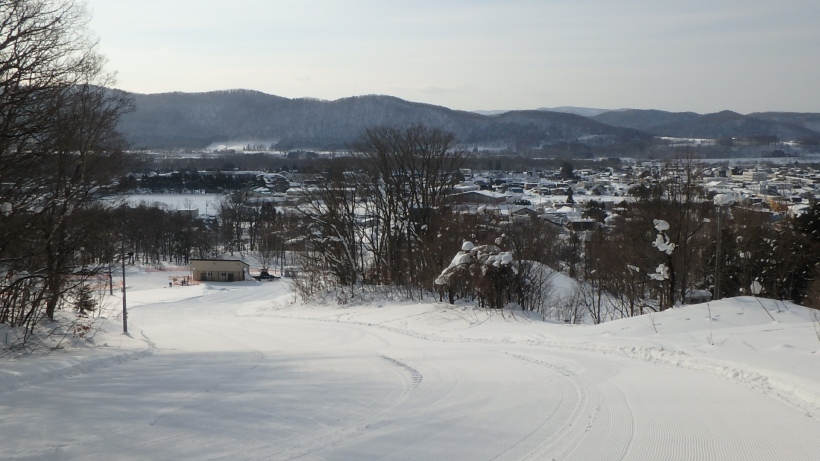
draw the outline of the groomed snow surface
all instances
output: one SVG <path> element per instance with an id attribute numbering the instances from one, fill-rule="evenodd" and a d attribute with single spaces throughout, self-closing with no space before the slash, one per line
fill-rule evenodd
<path id="1" fill-rule="evenodd" d="M 92 343 L 82 341 L 48 354 L 39 353 L 0 361 L 0 459 L 7 460 L 440 460 L 820 460 L 820 345 L 810 311 L 792 304 L 752 298 L 737 298 L 592 326 L 559 325 L 521 316 L 488 312 L 465 305 L 380 300 L 361 306 L 300 304 L 285 281 L 220 283 L 168 288 L 169 272 L 147 272 L 133 267 L 128 278 L 129 336 L 121 334 L 118 298 L 111 299 L 111 309 Z"/>

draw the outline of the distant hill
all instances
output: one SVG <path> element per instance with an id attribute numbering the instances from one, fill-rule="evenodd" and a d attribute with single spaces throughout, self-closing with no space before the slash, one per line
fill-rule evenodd
<path id="1" fill-rule="evenodd" d="M 654 127 L 676 123 L 684 124 L 697 119 L 702 115 L 691 112 L 681 112 L 679 113 L 656 110 L 647 110 L 629 109 L 627 110 L 606 112 L 592 117 L 595 120 L 608 125 L 631 128 L 647 132 L 651 132 Z"/>
<path id="2" fill-rule="evenodd" d="M 597 121 L 614 126 L 631 128 L 659 136 L 712 139 L 723 138 L 744 138 L 770 136 L 785 140 L 820 139 L 820 114 L 767 113 L 744 115 L 730 111 L 726 111 L 703 115 L 691 112 L 668 112 L 656 110 L 625 110 L 604 113 L 591 118 Z"/>
<path id="3" fill-rule="evenodd" d="M 233 90 L 200 93 L 132 94 L 135 111 L 122 117 L 120 128 L 134 148 L 203 148 L 214 143 L 258 141 L 277 143 L 277 149 L 284 150 L 299 148 L 326 149 L 343 149 L 367 127 L 381 125 L 397 125 L 422 123 L 453 131 L 461 144 L 474 144 L 536 147 L 540 145 L 577 142 L 616 143 L 650 139 L 647 135 L 632 129 L 607 125 L 578 115 L 545 111 L 513 111 L 490 115 L 448 109 L 444 107 L 406 101 L 395 97 L 374 95 L 345 98 L 333 101 L 310 99 L 290 99 L 249 90 Z"/>
<path id="4" fill-rule="evenodd" d="M 820 132 L 820 113 L 805 113 L 783 112 L 761 112 L 749 114 L 749 116 L 759 119 L 796 125 L 818 132 Z"/>
<path id="5" fill-rule="evenodd" d="M 561 107 L 547 108 L 540 108 L 537 110 L 559 112 L 580 115 L 586 117 L 594 117 L 603 113 L 614 112 L 609 109 L 602 109 L 581 107 L 569 106 L 559 106 Z"/>
<path id="6" fill-rule="evenodd" d="M 670 123 L 654 127 L 650 132 L 660 135 L 679 137 L 706 138 L 744 138 L 766 136 L 773 136 L 783 140 L 791 140 L 815 138 L 820 137 L 820 133 L 789 123 L 766 120 L 740 114 L 730 111 L 723 111 L 717 113 L 707 114 L 685 123 Z"/>
<path id="7" fill-rule="evenodd" d="M 475 110 L 474 112 L 481 115 L 498 115 L 503 113 L 510 112 L 507 110 Z"/>
<path id="8" fill-rule="evenodd" d="M 459 142 L 465 146 L 506 147 L 513 149 L 579 144 L 600 146 L 648 143 L 655 136 L 694 138 L 735 138 L 775 136 L 782 140 L 820 140 L 820 114 L 769 112 L 744 115 L 729 111 L 703 115 L 691 112 L 673 112 L 627 109 L 608 111 L 601 109 L 570 107 L 521 111 L 485 111 L 481 113 L 453 110 L 439 106 L 412 102 L 389 96 L 373 95 L 352 97 L 331 101 L 312 99 L 291 99 L 249 90 L 232 90 L 201 93 L 131 94 L 136 110 L 122 117 L 120 128 L 134 148 L 204 148 L 216 143 L 225 144 L 254 142 L 275 144 L 278 150 L 307 149 L 344 150 L 366 127 L 421 123 L 442 128 L 455 133 Z"/>

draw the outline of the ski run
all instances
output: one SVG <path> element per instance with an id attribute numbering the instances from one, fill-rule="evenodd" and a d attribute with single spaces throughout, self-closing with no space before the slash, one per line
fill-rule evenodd
<path id="1" fill-rule="evenodd" d="M 303 304 L 286 281 L 218 283 L 168 287 L 170 273 L 129 267 L 127 291 L 129 334 L 122 334 L 120 294 L 109 298 L 106 310 L 90 324 L 97 333 L 89 339 L 66 337 L 54 351 L 7 355 L 0 360 L 0 460 L 791 460 L 820 459 L 820 326 L 810 310 L 787 302 L 745 297 L 675 308 L 659 313 L 592 325 L 558 325 L 517 312 L 488 311 L 465 304 L 398 301 L 383 293 L 367 303 L 344 306 L 334 302 Z"/>

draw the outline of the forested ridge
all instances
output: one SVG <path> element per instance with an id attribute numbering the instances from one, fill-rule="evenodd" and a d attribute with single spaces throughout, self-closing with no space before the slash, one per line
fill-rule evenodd
<path id="1" fill-rule="evenodd" d="M 655 137 L 675 137 L 731 140 L 739 138 L 751 140 L 755 144 L 771 144 L 790 139 L 812 147 L 820 140 L 820 114 L 772 113 L 743 114 L 727 111 L 703 115 L 690 112 L 675 113 L 656 110 L 616 110 L 590 117 L 548 110 L 526 110 L 484 114 L 449 109 L 445 107 L 407 101 L 392 96 L 372 95 L 349 97 L 331 101 L 307 98 L 291 99 L 249 90 L 230 90 L 199 93 L 127 94 L 134 100 L 135 110 L 122 118 L 120 127 L 134 149 L 204 148 L 216 143 L 261 142 L 266 148 L 280 150 L 302 149 L 343 150 L 366 128 L 371 126 L 423 124 L 438 127 L 454 133 L 459 143 L 468 146 L 502 148 L 510 151 L 545 150 L 563 145 L 581 145 L 593 150 L 597 147 L 630 149 L 632 157 L 659 142 Z"/>

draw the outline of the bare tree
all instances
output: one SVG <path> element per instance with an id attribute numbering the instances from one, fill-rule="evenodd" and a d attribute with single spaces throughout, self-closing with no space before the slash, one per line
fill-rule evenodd
<path id="1" fill-rule="evenodd" d="M 222 239 L 226 250 L 232 255 L 236 252 L 245 252 L 247 245 L 244 236 L 249 224 L 253 221 L 252 212 L 252 208 L 249 202 L 250 196 L 248 192 L 244 191 L 236 191 L 222 196 L 217 205 L 217 215 L 220 222 L 220 230 Z"/>
<path id="2" fill-rule="evenodd" d="M 544 313 L 552 293 L 551 280 L 555 272 L 547 265 L 554 262 L 554 254 L 558 239 L 558 232 L 555 226 L 536 216 L 510 222 L 505 226 L 505 233 L 501 241 L 509 245 L 513 254 L 512 292 L 514 300 L 522 309 Z"/>
<path id="3" fill-rule="evenodd" d="M 324 267 L 334 278 L 340 286 L 352 286 L 360 282 L 364 267 L 362 255 L 362 230 L 358 216 L 358 200 L 361 196 L 361 187 L 354 181 L 349 180 L 342 174 L 336 174 L 317 186 L 305 187 L 304 194 L 309 198 L 299 209 L 307 223 L 307 237 L 311 250 L 302 255 L 315 260 L 309 263 L 313 267 Z"/>
<path id="4" fill-rule="evenodd" d="M 375 231 L 378 241 L 374 247 L 375 255 L 384 271 L 380 279 L 399 285 L 430 285 L 440 269 L 431 261 L 429 249 L 437 237 L 448 198 L 447 192 L 457 176 L 465 158 L 464 153 L 453 148 L 455 139 L 452 133 L 422 125 L 414 125 L 401 128 L 384 126 L 367 129 L 351 149 L 360 161 L 360 167 L 366 176 L 369 187 L 368 196 L 378 220 Z"/>
<path id="5" fill-rule="evenodd" d="M 708 217 L 712 216 L 714 205 L 706 199 L 703 190 L 697 184 L 697 172 L 693 162 L 689 161 L 670 163 L 656 173 L 659 179 L 658 185 L 640 191 L 637 202 L 627 205 L 625 211 L 616 219 L 614 227 L 608 235 L 609 244 L 598 245 L 598 250 L 591 256 L 596 257 L 608 251 L 621 253 L 613 267 L 620 271 L 633 267 L 643 274 L 653 274 L 662 263 L 665 269 L 664 278 L 656 283 L 656 294 L 662 310 L 671 307 L 684 298 L 687 289 L 696 284 L 695 274 L 703 272 L 697 269 L 702 263 L 703 254 L 695 250 L 705 245 Z M 658 236 L 654 221 L 664 221 L 668 227 L 663 232 L 663 238 L 670 251 L 658 251 L 653 245 Z M 642 287 L 633 284 L 630 289 L 639 288 L 652 290 L 652 286 Z"/>
<path id="6" fill-rule="evenodd" d="M 71 1 L 49 0 L 0 1 L 0 185 L 0 202 L 4 211 L 0 220 L 0 271 L 5 274 L 24 273 L 21 282 L 0 287 L 4 291 L 25 285 L 36 291 L 21 296 L 28 312 L 23 317 L 27 322 L 38 317 L 41 307 L 50 319 L 69 288 L 68 283 L 80 252 L 93 230 L 83 218 L 94 205 L 98 188 L 111 180 L 123 165 L 123 138 L 115 131 L 119 116 L 131 107 L 123 93 L 105 89 L 113 81 L 103 70 L 104 59 L 95 51 L 95 44 L 86 28 L 88 16 L 81 4 Z"/>

